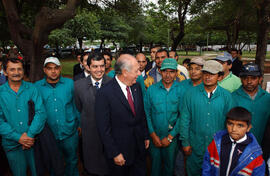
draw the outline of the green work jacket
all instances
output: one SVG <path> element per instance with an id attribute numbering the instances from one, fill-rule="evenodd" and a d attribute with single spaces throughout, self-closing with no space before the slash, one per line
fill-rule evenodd
<path id="1" fill-rule="evenodd" d="M 73 80 L 68 78 L 60 77 L 59 81 L 54 88 L 47 82 L 45 78 L 35 83 L 39 90 L 42 96 L 45 107 L 47 113 L 48 123 L 54 134 L 56 139 L 62 140 L 68 137 L 76 132 L 77 127 L 78 128 L 80 117 L 79 113 L 76 108 L 74 98 L 74 89 Z"/>
<path id="2" fill-rule="evenodd" d="M 4 85 L 0 86 L 0 135 L 2 135 L 2 143 L 4 150 L 8 151 L 21 146 L 18 142 L 22 134 L 26 132 L 28 136 L 33 138 L 36 134 L 40 133 L 43 128 L 46 121 L 46 116 L 44 107 L 42 103 L 42 98 L 35 86 L 31 83 L 22 81 L 21 85 L 17 93 L 12 90 L 7 81 Z M 29 99 L 33 101 L 35 105 L 35 115 L 32 122 L 30 126 L 28 125 L 29 119 L 29 115 L 28 117 L 29 112 L 28 103 Z"/>
<path id="3" fill-rule="evenodd" d="M 238 89 L 242 84 L 240 78 L 231 73 L 230 71 L 229 75 L 226 76 L 223 80 L 218 83 L 219 85 L 220 86 L 229 91 L 232 92 Z"/>
<path id="4" fill-rule="evenodd" d="M 257 94 L 254 100 L 253 101 L 250 97 L 244 90 L 241 85 L 241 87 L 231 94 L 234 100 L 235 106 L 240 106 L 245 108 L 250 112 L 252 113 L 252 126 L 251 131 L 255 136 L 260 145 L 262 142 L 263 137 L 267 122 L 270 116 L 270 109 L 269 111 L 270 105 L 270 94 L 268 93 L 259 86 Z"/>
<path id="5" fill-rule="evenodd" d="M 147 90 L 146 95 L 144 100 L 146 116 L 149 132 L 150 134 L 154 132 L 162 139 L 170 134 L 175 137 L 179 132 L 180 105 L 181 97 L 180 98 L 181 92 L 180 94 L 181 89 L 179 83 L 175 80 L 168 92 L 161 81 L 157 83 L 150 86 Z"/>
<path id="6" fill-rule="evenodd" d="M 200 155 L 204 154 L 205 150 L 212 140 L 213 136 L 216 132 L 225 128 L 226 113 L 231 109 L 232 105 L 232 98 L 230 93 L 226 90 L 218 86 L 210 99 L 207 94 L 204 88 L 204 84 L 201 84 L 186 92 L 181 112 L 180 125 L 180 140 L 182 140 L 182 146 L 192 146 L 192 151 Z"/>

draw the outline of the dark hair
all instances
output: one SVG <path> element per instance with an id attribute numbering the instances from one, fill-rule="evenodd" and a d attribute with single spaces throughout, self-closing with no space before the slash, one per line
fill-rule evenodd
<path id="1" fill-rule="evenodd" d="M 3 62 L 3 67 L 4 71 L 6 71 L 8 62 L 17 63 L 21 63 L 23 67 L 24 70 L 25 64 L 24 66 L 24 61 L 20 59 L 16 58 L 7 58 L 9 59 L 5 59 Z"/>
<path id="2" fill-rule="evenodd" d="M 238 52 L 238 54 L 242 55 L 242 50 L 239 49 Z"/>
<path id="3" fill-rule="evenodd" d="M 185 58 L 187 59 L 184 59 L 182 63 L 184 64 L 188 64 L 189 66 L 191 59 L 189 58 Z"/>
<path id="4" fill-rule="evenodd" d="M 82 52 L 79 50 L 75 50 L 75 55 L 77 56 L 82 55 Z"/>
<path id="5" fill-rule="evenodd" d="M 218 76 L 223 76 L 224 74 L 223 70 L 222 72 L 218 72 Z"/>
<path id="6" fill-rule="evenodd" d="M 230 50 L 230 54 L 233 50 L 234 51 L 238 52 L 239 51 L 235 48 L 233 48 Z"/>
<path id="7" fill-rule="evenodd" d="M 83 61 L 84 56 L 89 56 L 90 54 L 90 52 L 85 52 L 81 55 L 80 60 L 82 63 Z"/>
<path id="8" fill-rule="evenodd" d="M 92 60 L 97 61 L 103 60 L 105 65 L 106 63 L 106 61 L 102 54 L 98 53 L 92 53 L 88 55 L 87 62 L 87 66 L 88 64 L 89 68 L 92 62 Z"/>
<path id="9" fill-rule="evenodd" d="M 175 52 L 174 58 L 175 57 L 179 56 L 178 55 L 176 51 L 172 50 L 169 52 Z"/>
<path id="10" fill-rule="evenodd" d="M 168 50 L 162 48 L 160 49 L 156 52 L 156 54 L 157 56 L 157 53 L 166 52 L 168 58 L 169 55 Z"/>
<path id="11" fill-rule="evenodd" d="M 227 61 L 227 65 L 231 65 L 232 64 L 232 60 L 227 60 L 226 63 Z"/>
<path id="12" fill-rule="evenodd" d="M 112 60 L 112 56 L 111 52 L 104 50 L 106 51 L 102 52 L 102 56 L 103 58 L 105 54 L 106 55 L 110 57 L 110 60 Z"/>
<path id="13" fill-rule="evenodd" d="M 242 107 L 235 107 L 231 109 L 226 115 L 226 122 L 229 118 L 230 120 L 245 121 L 249 127 L 250 123 L 251 125 L 252 116 L 250 112 L 246 109 Z"/>
<path id="14" fill-rule="evenodd" d="M 154 48 L 161 48 L 161 46 L 159 45 L 152 45 L 154 46 L 150 47 L 150 51 Z"/>

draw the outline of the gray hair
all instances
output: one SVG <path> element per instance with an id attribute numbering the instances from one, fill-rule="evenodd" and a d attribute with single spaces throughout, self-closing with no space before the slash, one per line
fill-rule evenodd
<path id="1" fill-rule="evenodd" d="M 122 74 L 122 70 L 125 69 L 129 72 L 131 71 L 132 64 L 131 63 L 129 60 L 130 59 L 118 59 L 114 66 L 115 74 L 118 75 Z"/>

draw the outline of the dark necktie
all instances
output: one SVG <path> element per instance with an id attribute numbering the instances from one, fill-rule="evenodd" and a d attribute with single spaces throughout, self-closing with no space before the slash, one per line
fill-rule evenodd
<path id="1" fill-rule="evenodd" d="M 211 98 L 213 94 L 214 93 L 210 92 L 210 97 L 208 98 L 212 99 Z"/>
<path id="2" fill-rule="evenodd" d="M 132 111 L 135 117 L 136 114 L 135 111 L 134 103 L 132 99 L 131 93 L 129 87 L 127 86 L 126 88 L 127 92 L 127 96 L 128 102 Z"/>
<path id="3" fill-rule="evenodd" d="M 95 87 L 98 91 L 99 87 L 99 82 L 95 82 Z"/>

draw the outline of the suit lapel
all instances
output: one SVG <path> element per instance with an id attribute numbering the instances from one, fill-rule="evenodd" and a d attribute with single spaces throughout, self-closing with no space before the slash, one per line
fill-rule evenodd
<path id="1" fill-rule="evenodd" d="M 113 82 L 115 84 L 113 84 L 115 91 L 116 89 L 115 94 L 115 96 L 117 96 L 123 105 L 128 109 L 129 109 L 132 114 L 133 114 L 129 104 L 120 86 L 114 77 Z"/>
<path id="2" fill-rule="evenodd" d="M 137 111 L 138 109 L 137 110 L 138 106 L 138 91 L 136 86 L 134 85 L 130 87 L 132 88 L 131 89 L 134 102 L 135 112 L 139 112 Z"/>

